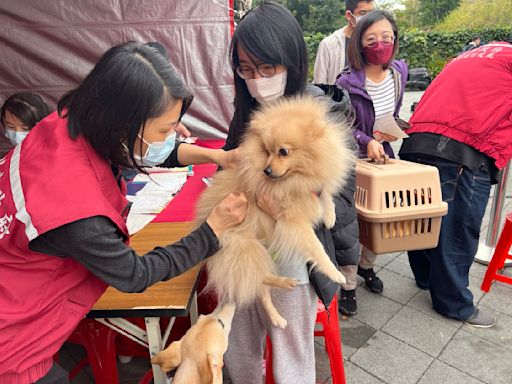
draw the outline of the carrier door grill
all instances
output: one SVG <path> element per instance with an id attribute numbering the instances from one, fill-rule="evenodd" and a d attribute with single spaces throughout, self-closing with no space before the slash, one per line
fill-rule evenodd
<path id="1" fill-rule="evenodd" d="M 366 208 L 367 206 L 367 199 L 368 193 L 367 195 L 367 190 L 358 186 L 356 186 L 355 200 L 357 204 L 361 206 Z"/>
<path id="2" fill-rule="evenodd" d="M 381 239 L 387 239 L 409 237 L 409 236 L 427 234 L 432 232 L 432 218 L 424 218 L 422 219 L 413 219 L 409 220 L 388 222 L 380 224 L 381 230 Z"/>
<path id="3" fill-rule="evenodd" d="M 394 209 L 404 207 L 411 207 L 424 205 L 428 205 L 432 204 L 432 191 L 430 187 L 426 188 L 413 189 L 386 191 L 384 193 L 384 209 Z M 357 191 L 356 194 L 357 197 Z"/>
<path id="4" fill-rule="evenodd" d="M 408 207 L 423 206 L 432 204 L 432 191 L 430 187 L 424 188 L 388 191 L 384 192 L 384 208 L 393 210 Z M 399 238 L 430 233 L 432 232 L 432 218 L 421 218 L 401 221 L 394 221 L 385 223 L 381 223 L 381 234 L 383 239 Z"/>
<path id="5" fill-rule="evenodd" d="M 425 188 L 419 188 L 399 190 L 385 191 L 384 196 L 383 209 L 396 210 L 403 208 L 430 205 L 432 204 L 432 191 L 430 187 Z M 408 220 L 386 222 L 379 224 L 382 239 L 391 239 L 422 235 L 432 233 L 432 218 L 420 218 Z M 366 189 L 356 186 L 355 200 L 357 204 L 363 207 L 367 207 L 368 192 Z M 365 221 L 364 219 L 360 218 L 361 228 L 362 232 L 368 236 L 371 232 L 371 223 Z"/>

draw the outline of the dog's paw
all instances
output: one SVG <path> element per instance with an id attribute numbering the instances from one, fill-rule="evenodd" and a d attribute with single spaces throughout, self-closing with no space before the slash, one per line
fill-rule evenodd
<path id="1" fill-rule="evenodd" d="M 292 278 L 288 278 L 282 277 L 282 279 L 279 286 L 281 288 L 287 289 L 291 289 L 297 286 L 299 282 L 297 279 Z"/>
<path id="2" fill-rule="evenodd" d="M 281 329 L 285 329 L 287 326 L 287 322 L 282 316 L 278 315 L 273 315 L 275 316 L 270 316 L 270 321 L 273 326 Z"/>
<path id="3" fill-rule="evenodd" d="M 299 280 L 291 278 L 287 278 L 287 283 L 285 287 L 284 285 L 284 288 L 289 289 L 291 289 L 295 287 L 299 284 Z"/>
<path id="4" fill-rule="evenodd" d="M 263 283 L 270 286 L 274 287 L 279 288 L 291 289 L 298 285 L 298 280 L 291 278 L 273 275 L 270 275 L 263 279 Z"/>
<path id="5" fill-rule="evenodd" d="M 344 275 L 340 272 L 338 271 L 336 275 L 336 277 L 334 281 L 340 284 L 344 284 L 346 283 L 346 279 Z"/>
<path id="6" fill-rule="evenodd" d="M 336 220 L 336 216 L 334 211 L 329 211 L 325 213 L 324 218 L 324 224 L 327 229 L 330 229 L 334 227 Z"/>

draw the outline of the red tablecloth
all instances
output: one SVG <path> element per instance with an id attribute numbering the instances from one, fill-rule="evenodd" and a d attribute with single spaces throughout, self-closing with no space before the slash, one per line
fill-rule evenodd
<path id="1" fill-rule="evenodd" d="M 217 169 L 217 165 L 213 164 L 201 164 L 193 167 L 194 171 L 194 175 L 188 178 L 186 182 L 180 191 L 171 201 L 167 206 L 152 222 L 187 222 L 194 220 L 195 210 L 195 205 L 199 196 L 206 186 L 202 179 L 204 177 L 209 177 L 213 175 Z M 225 142 L 224 140 L 198 140 L 197 145 L 209 148 L 219 148 L 223 146 Z"/>

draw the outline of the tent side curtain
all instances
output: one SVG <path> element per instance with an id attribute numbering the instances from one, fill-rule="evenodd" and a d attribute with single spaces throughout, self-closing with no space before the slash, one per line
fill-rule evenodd
<path id="1" fill-rule="evenodd" d="M 92 68 L 102 54 L 112 46 L 127 41 L 158 41 L 167 49 L 171 63 L 182 75 L 196 97 L 183 122 L 198 136 L 220 138 L 225 137 L 233 111 L 233 76 L 229 61 L 229 46 L 233 28 L 233 0 L 149 0 L 141 1 L 119 0 L 57 0 L 51 1 L 29 0 L 0 2 L 0 37 L 2 54 L 0 60 L 0 103 L 12 93 L 29 90 L 41 94 L 53 109 L 64 93 L 76 87 Z"/>

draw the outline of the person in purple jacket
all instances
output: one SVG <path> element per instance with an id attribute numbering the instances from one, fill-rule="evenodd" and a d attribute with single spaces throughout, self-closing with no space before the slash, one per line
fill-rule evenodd
<path id="1" fill-rule="evenodd" d="M 356 115 L 354 124 L 353 133 L 359 148 L 359 157 L 364 158 L 368 157 L 377 160 L 382 160 L 386 153 L 390 158 L 395 156 L 389 143 L 397 138 L 378 131 L 379 123 L 383 121 L 394 122 L 399 112 L 402 102 L 408 71 L 405 61 L 393 60 L 398 51 L 398 31 L 396 23 L 392 15 L 385 11 L 375 10 L 362 17 L 358 23 L 351 39 L 348 50 L 349 67 L 343 71 L 335 83 L 340 87 L 348 91 Z M 357 273 L 365 279 L 366 287 L 372 292 L 380 294 L 383 290 L 383 283 L 375 274 L 373 269 L 375 262 L 376 255 L 367 249 L 362 247 L 361 258 Z"/>

